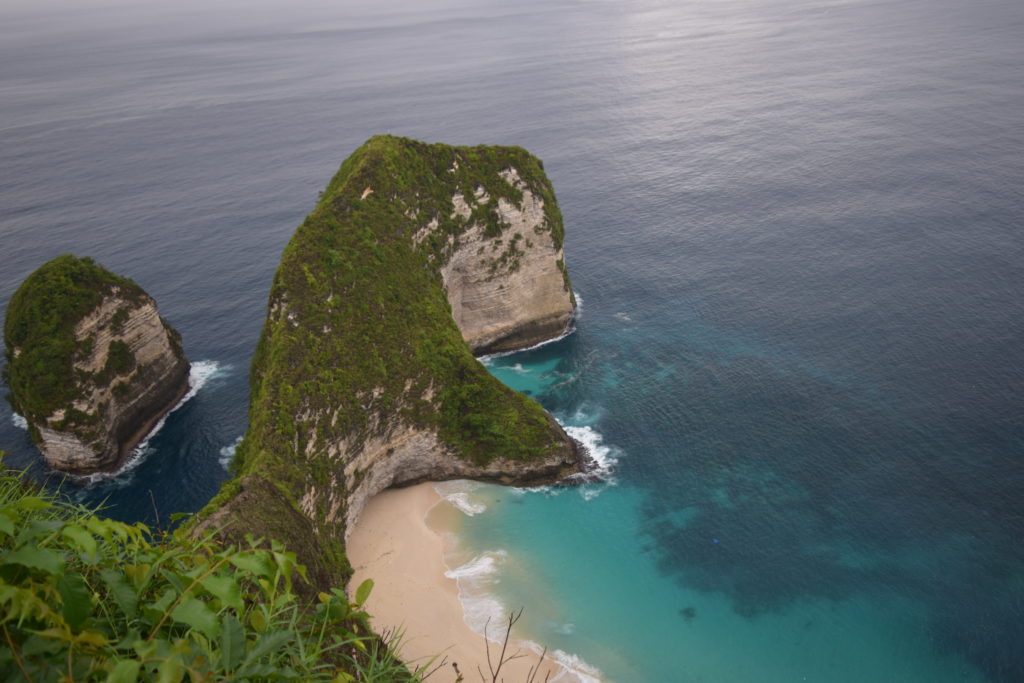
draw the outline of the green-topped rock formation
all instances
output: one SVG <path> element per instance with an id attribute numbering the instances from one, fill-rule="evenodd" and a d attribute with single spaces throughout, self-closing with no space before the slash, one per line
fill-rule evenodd
<path id="1" fill-rule="evenodd" d="M 271 288 L 267 318 L 251 367 L 250 426 L 233 463 L 236 475 L 201 514 L 202 524 L 288 541 L 322 586 L 347 579 L 344 539 L 369 497 L 386 488 L 423 481 L 465 477 L 517 485 L 552 483 L 580 469 L 581 450 L 536 402 L 503 386 L 473 355 L 473 351 L 521 348 L 565 333 L 575 307 L 562 253 L 563 226 L 552 188 L 539 160 L 518 147 L 454 147 L 380 135 L 369 140 L 345 161 L 286 247 Z"/>
<path id="2" fill-rule="evenodd" d="M 4 329 L 7 378 L 12 408 L 27 419 L 30 435 L 52 468 L 78 474 L 114 470 L 154 425 L 187 392 L 189 369 L 178 334 L 158 313 L 155 302 L 133 281 L 113 274 L 87 258 L 63 255 L 43 265 L 26 279 L 13 296 L 8 306 Z"/>

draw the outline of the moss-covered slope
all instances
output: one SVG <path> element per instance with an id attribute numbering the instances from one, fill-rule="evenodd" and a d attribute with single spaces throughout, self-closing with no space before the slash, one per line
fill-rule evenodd
<path id="1" fill-rule="evenodd" d="M 32 437 L 52 467 L 81 474 L 115 467 L 153 424 L 187 389 L 188 365 L 181 348 L 180 335 L 159 316 L 154 301 L 133 281 L 113 274 L 87 258 L 62 255 L 40 267 L 25 280 L 9 302 L 4 329 L 7 380 L 12 408 L 26 417 Z"/>
<path id="2" fill-rule="evenodd" d="M 206 510 L 208 522 L 275 538 L 301 539 L 295 550 L 325 583 L 347 576 L 342 539 L 367 497 L 386 487 L 423 480 L 468 476 L 512 483 L 553 481 L 579 466 L 575 445 L 537 403 L 501 385 L 474 357 L 453 317 L 440 273 L 471 229 L 493 241 L 489 277 L 507 277 L 526 241 L 562 244 L 562 223 L 550 185 L 538 160 L 521 148 L 432 145 L 392 136 L 375 136 L 347 159 L 286 247 L 271 290 L 266 323 L 251 368 L 250 427 L 236 454 L 236 476 Z M 545 214 L 532 235 L 512 240 L 500 209 L 521 206 L 528 191 Z M 558 283 L 569 298 L 567 279 Z M 473 200 L 456 208 L 459 197 Z"/>

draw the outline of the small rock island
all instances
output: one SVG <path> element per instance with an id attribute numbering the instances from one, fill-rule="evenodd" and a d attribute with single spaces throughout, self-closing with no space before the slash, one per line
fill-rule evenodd
<path id="1" fill-rule="evenodd" d="M 7 380 L 12 408 L 27 419 L 30 436 L 52 469 L 80 475 L 117 469 L 151 428 L 188 390 L 189 365 L 183 352 L 180 335 L 159 314 L 154 300 L 133 281 L 113 274 L 89 259 L 64 254 L 41 266 L 24 281 L 9 302 L 4 329 Z"/>
<path id="2" fill-rule="evenodd" d="M 582 469 L 583 451 L 535 401 L 504 386 L 472 354 L 524 348 L 565 333 L 576 307 L 562 251 L 563 225 L 553 191 L 540 161 L 519 147 L 458 147 L 376 135 L 354 152 L 343 164 L 286 247 L 272 284 L 266 320 L 250 373 L 249 427 L 233 462 L 235 476 L 199 515 L 199 527 L 285 540 L 310 570 L 310 579 L 319 586 L 342 585 L 351 573 L 344 550 L 345 537 L 370 497 L 387 488 L 431 480 L 469 478 L 515 485 L 550 484 Z"/>

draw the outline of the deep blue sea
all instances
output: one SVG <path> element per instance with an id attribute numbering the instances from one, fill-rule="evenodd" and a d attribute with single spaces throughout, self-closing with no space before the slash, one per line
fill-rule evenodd
<path id="1" fill-rule="evenodd" d="M 567 264 L 583 304 L 575 334 L 541 349 L 487 361 L 494 374 L 536 397 L 610 462 L 609 482 L 561 492 L 474 488 L 463 526 L 462 560 L 488 565 L 479 585 L 506 606 L 526 605 L 525 635 L 584 661 L 607 679 L 621 682 L 1024 681 L 1024 4 L 1017 0 L 468 0 L 95 2 L 2 0 L 0 24 L 0 309 L 27 274 L 58 253 L 87 255 L 144 286 L 182 336 L 202 386 L 151 440 L 133 470 L 105 483 L 49 482 L 121 519 L 153 521 L 203 506 L 227 476 L 223 465 L 246 425 L 248 368 L 281 250 L 342 160 L 372 134 L 389 132 L 433 141 L 522 145 L 543 159 L 565 216 Z M 6 403 L 0 406 L 0 448 L 40 479 L 47 474 Z"/>

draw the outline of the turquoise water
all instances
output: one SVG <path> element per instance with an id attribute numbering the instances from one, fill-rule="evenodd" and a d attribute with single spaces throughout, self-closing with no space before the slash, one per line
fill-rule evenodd
<path id="1" fill-rule="evenodd" d="M 729 597 L 681 588 L 657 570 L 657 557 L 642 541 L 643 520 L 636 514 L 642 493 L 627 487 L 613 488 L 586 502 L 575 492 L 513 494 L 490 487 L 474 491 L 469 499 L 488 508 L 464 522 L 463 551 L 475 556 L 502 550 L 508 555 L 497 560 L 493 584 L 485 586 L 509 609 L 525 608 L 519 635 L 580 658 L 608 680 L 621 681 L 922 681 L 984 681 L 984 676 L 955 654 L 939 655 L 920 625 L 925 611 L 911 600 L 874 601 L 861 596 L 842 600 L 801 600 L 784 610 L 749 619 L 734 612 Z"/>
<path id="2" fill-rule="evenodd" d="M 986 681 L 985 675 L 956 653 L 938 651 L 927 626 L 929 607 L 913 598 L 866 586 L 861 592 L 834 598 L 805 597 L 755 615 L 741 613 L 727 593 L 688 588 L 658 567 L 664 560 L 651 544 L 649 508 L 647 491 L 621 481 L 635 458 L 664 457 L 665 453 L 631 452 L 601 442 L 601 416 L 578 411 L 560 421 L 611 464 L 605 483 L 577 487 L 522 490 L 470 483 L 442 488 L 444 494 L 460 493 L 459 507 L 467 513 L 460 527 L 457 575 L 467 583 L 466 605 L 472 625 L 479 629 L 486 615 L 496 624 L 507 611 L 525 608 L 518 635 L 544 645 L 585 672 L 613 681 L 914 681 Z M 567 368 L 568 343 L 539 350 L 484 360 L 490 371 L 513 388 L 544 400 L 581 377 Z M 702 501 L 679 499 L 661 513 L 666 520 L 685 529 L 697 516 Z M 707 536 L 695 553 L 710 554 L 724 550 L 734 540 Z M 840 562 L 855 568 L 877 562 L 848 547 Z M 724 489 L 717 488 L 708 494 L 713 505 L 733 507 Z M 929 567 L 931 556 L 910 556 L 907 560 Z M 598 385 L 608 386 L 607 373 L 596 371 Z M 666 374 L 665 368 L 651 368 L 655 376 Z M 772 477 L 769 470 L 751 476 Z"/>
<path id="3" fill-rule="evenodd" d="M 863 681 L 1024 680 L 1024 126 L 1024 4 L 1017 0 L 403 0 L 83 0 L 61 4 L 6 0 L 0 11 L 0 309 L 30 271 L 62 252 L 89 256 L 142 284 L 183 337 L 186 353 L 206 373 L 198 393 L 169 417 L 130 471 L 104 482 L 67 482 L 44 467 L 23 426 L 0 401 L 0 449 L 37 479 L 122 519 L 165 523 L 171 513 L 197 510 L 216 493 L 247 420 L 248 370 L 282 249 L 342 160 L 373 134 L 387 132 L 454 144 L 516 144 L 543 158 L 564 215 L 566 263 L 585 304 L 575 333 L 552 345 L 490 362 L 501 379 L 534 396 L 606 459 L 612 483 L 557 494 L 476 491 L 487 511 L 466 520 L 468 552 L 494 550 L 501 583 L 485 585 L 511 605 L 525 604 L 529 633 L 625 682 Z"/>

